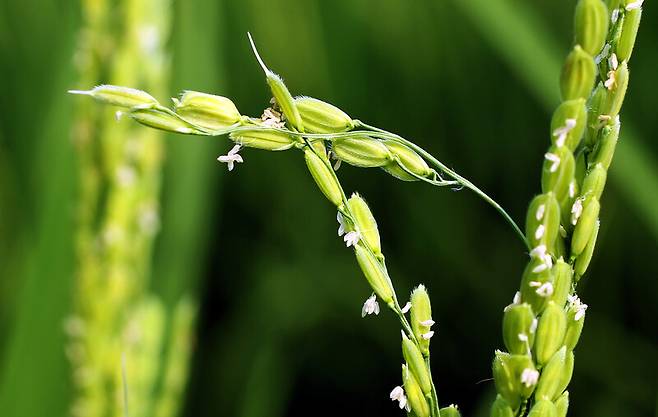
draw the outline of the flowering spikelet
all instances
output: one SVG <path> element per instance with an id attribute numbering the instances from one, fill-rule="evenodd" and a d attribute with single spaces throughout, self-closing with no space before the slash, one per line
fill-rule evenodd
<path id="1" fill-rule="evenodd" d="M 418 341 L 421 352 L 425 356 L 429 356 L 429 349 L 430 339 L 435 333 L 429 329 L 435 324 L 432 318 L 431 302 L 425 286 L 421 284 L 412 291 L 411 298 L 411 312 L 410 316 L 411 326 L 415 336 Z"/>
<path id="2" fill-rule="evenodd" d="M 74 94 L 87 95 L 92 97 L 96 100 L 103 103 L 128 108 L 142 106 L 146 107 L 158 104 L 157 100 L 147 93 L 137 89 L 126 87 L 111 85 L 100 85 L 90 90 L 86 91 L 78 90 L 68 90 L 69 93 Z"/>
<path id="3" fill-rule="evenodd" d="M 346 131 L 352 129 L 354 126 L 352 119 L 344 112 L 335 106 L 320 100 L 309 97 L 296 97 L 294 102 L 299 112 L 305 131 L 311 133 L 333 133 Z"/>
<path id="4" fill-rule="evenodd" d="M 193 91 L 185 91 L 180 98 L 174 100 L 176 113 L 185 120 L 193 124 L 207 129 L 214 130 L 225 128 L 241 121 L 241 116 L 235 104 L 229 99 L 225 97 Z"/>

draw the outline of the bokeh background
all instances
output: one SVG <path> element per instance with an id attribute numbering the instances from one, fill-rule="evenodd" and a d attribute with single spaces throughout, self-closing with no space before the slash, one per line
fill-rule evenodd
<path id="1" fill-rule="evenodd" d="M 529 199 L 539 190 L 539 168 L 548 143 L 550 114 L 558 102 L 558 73 L 572 42 L 572 0 L 330 0 L 177 0 L 166 5 L 172 28 L 165 48 L 170 57 L 170 78 L 161 102 L 187 88 L 232 97 L 243 113 L 259 116 L 269 99 L 268 89 L 247 42 L 246 32 L 251 30 L 269 67 L 283 75 L 293 94 L 311 95 L 339 105 L 350 115 L 412 139 L 493 195 L 517 219 L 522 219 Z M 192 297 L 198 307 L 188 385 L 179 405 L 182 416 L 401 416 L 387 394 L 399 383 L 401 358 L 396 320 L 388 312 L 361 320 L 361 304 L 370 292 L 351 254 L 336 235 L 335 211 L 316 190 L 299 154 L 244 150 L 245 163 L 229 174 L 215 158 L 231 147 L 226 138 L 199 138 L 167 134 L 165 140 L 160 231 L 155 242 L 149 286 L 170 311 L 182 296 Z M 81 98 L 64 94 L 69 88 L 86 88 L 74 63 L 83 16 L 79 2 L 68 0 L 1 0 L 0 5 L 0 371 L 0 414 L 7 417 L 68 416 L 74 393 L 63 322 L 72 313 L 76 271 L 74 244 L 80 170 L 70 134 Z M 602 227 L 593 264 L 579 291 L 589 307 L 585 330 L 576 353 L 576 371 L 570 388 L 572 416 L 652 416 L 657 414 L 658 370 L 658 167 L 657 6 L 648 0 L 631 66 L 631 83 L 622 115 L 622 134 L 603 201 Z M 467 191 L 455 192 L 396 181 L 381 171 L 343 166 L 339 172 L 347 191 L 361 191 L 377 217 L 390 270 L 401 295 L 420 283 L 428 285 L 439 330 L 432 343 L 433 368 L 442 404 L 456 403 L 468 416 L 486 416 L 494 392 L 489 369 L 494 349 L 502 346 L 500 331 L 502 312 L 517 288 L 526 257 L 515 235 L 495 211 Z M 86 295 L 102 306 L 104 293 Z"/>

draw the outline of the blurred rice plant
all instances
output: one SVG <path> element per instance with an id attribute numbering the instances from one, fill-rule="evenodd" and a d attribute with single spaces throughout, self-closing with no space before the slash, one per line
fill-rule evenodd
<path id="1" fill-rule="evenodd" d="M 67 347 L 67 353 L 73 365 L 73 380 L 77 389 L 71 412 L 76 417 L 96 416 L 171 417 L 177 413 L 185 381 L 195 307 L 186 298 L 169 314 L 161 300 L 149 291 L 153 242 L 160 225 L 160 195 L 163 153 L 162 134 L 121 123 L 108 122 L 108 109 L 97 109 L 81 104 L 73 128 L 80 170 L 77 217 L 78 225 L 76 248 L 78 263 L 73 315 L 65 323 L 71 340 Z M 88 0 L 83 2 L 83 26 L 80 31 L 79 46 L 75 59 L 80 75 L 79 85 L 90 86 L 105 83 L 138 85 L 160 95 L 167 90 L 169 74 L 169 56 L 165 49 L 170 29 L 171 7 L 169 0 L 123 1 Z"/>

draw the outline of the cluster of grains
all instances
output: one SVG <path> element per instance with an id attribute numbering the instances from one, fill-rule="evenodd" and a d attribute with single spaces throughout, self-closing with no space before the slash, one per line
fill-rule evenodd
<path id="1" fill-rule="evenodd" d="M 575 21 L 575 45 L 565 62 L 560 82 L 563 101 L 555 111 L 551 124 L 551 145 L 545 157 L 541 181 L 542 193 L 533 199 L 529 206 L 526 223 L 526 238 L 531 247 L 530 260 L 523 274 L 520 291 L 516 295 L 512 304 L 505 308 L 503 323 L 503 337 L 507 352 L 497 351 L 493 363 L 493 376 L 498 394 L 491 411 L 491 417 L 510 417 L 523 414 L 528 410 L 531 417 L 566 417 L 569 401 L 568 385 L 574 368 L 574 351 L 583 327 L 586 307 L 575 293 L 576 285 L 590 263 L 599 228 L 600 199 L 617 141 L 620 127 L 619 112 L 624 99 L 629 77 L 628 65 L 640 21 L 642 1 L 612 0 L 608 6 L 603 0 L 580 0 L 576 6 Z"/>
<path id="2" fill-rule="evenodd" d="M 73 416 L 121 416 L 125 411 L 124 388 L 130 401 L 131 417 L 152 416 L 167 417 L 176 414 L 184 385 L 189 347 L 189 337 L 195 310 L 190 301 L 181 301 L 170 316 L 160 300 L 147 292 L 153 240 L 159 227 L 159 200 L 163 143 L 160 132 L 112 122 L 107 110 L 79 105 L 73 135 L 78 155 L 80 181 L 76 248 L 78 264 L 75 283 L 74 310 L 66 325 L 70 338 L 67 353 L 73 365 L 75 392 L 72 410 Z M 121 1 L 94 0 L 83 2 L 84 26 L 80 33 L 80 47 L 75 59 L 80 75 L 80 82 L 88 86 L 106 78 L 117 83 L 140 84 L 159 92 L 167 84 L 168 72 L 165 45 L 169 30 L 169 0 Z M 122 89 L 109 87 L 102 92 L 108 102 L 117 102 Z M 143 93 L 132 99 L 135 104 L 142 103 L 149 95 Z M 164 349 L 168 337 L 176 343 Z M 161 361 L 166 349 L 164 371 Z"/>
<path id="3" fill-rule="evenodd" d="M 279 76 L 266 67 L 254 47 L 257 58 L 263 69 L 273 96 L 273 106 L 266 109 L 260 118 L 243 116 L 229 98 L 189 90 L 173 100 L 173 108 L 164 107 L 151 95 L 141 90 L 111 85 L 101 85 L 89 91 L 71 91 L 72 93 L 88 95 L 101 102 L 122 107 L 121 115 L 125 115 L 144 125 L 162 130 L 186 134 L 214 136 L 227 134 L 235 145 L 227 154 L 219 157 L 219 161 L 227 164 L 229 171 L 244 160 L 239 152 L 244 147 L 273 151 L 297 149 L 302 152 L 308 169 L 318 188 L 337 209 L 340 226 L 339 232 L 348 247 L 353 249 L 357 262 L 373 292 L 363 307 L 363 315 L 380 313 L 377 299 L 385 303 L 398 317 L 402 326 L 403 384 L 391 392 L 391 399 L 399 401 L 400 408 L 417 417 L 456 416 L 460 414 L 454 405 L 440 410 L 429 366 L 429 341 L 433 334 L 430 301 L 424 286 L 414 289 L 408 306 L 401 308 L 386 267 L 377 224 L 365 200 L 355 193 L 348 200 L 335 172 L 341 162 L 364 168 L 376 167 L 404 181 L 422 180 L 438 185 L 455 185 L 455 181 L 444 181 L 418 153 L 400 141 L 397 136 L 372 130 L 355 130 L 360 124 L 340 109 L 326 102 L 310 97 L 293 97 Z M 405 315 L 410 312 L 410 321 Z"/>

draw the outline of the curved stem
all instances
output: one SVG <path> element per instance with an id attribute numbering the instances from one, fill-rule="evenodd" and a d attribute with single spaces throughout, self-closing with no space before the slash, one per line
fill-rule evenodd
<path id="1" fill-rule="evenodd" d="M 407 146 L 421 155 L 425 159 L 441 171 L 457 181 L 460 184 L 472 191 L 488 203 L 498 211 L 513 228 L 516 233 L 528 249 L 531 249 L 524 234 L 516 223 L 506 211 L 494 200 L 483 191 L 467 179 L 463 177 L 448 167 L 419 146 L 405 139 L 400 136 L 376 127 L 364 123 L 356 119 L 355 124 L 366 129 L 381 133 L 383 137 L 394 140 Z"/>
<path id="2" fill-rule="evenodd" d="M 454 186 L 460 185 L 459 181 L 448 181 L 441 179 L 441 178 L 436 171 L 432 170 L 436 177 L 440 178 L 440 180 L 432 179 L 421 176 L 413 172 L 400 162 L 399 158 L 395 156 L 395 161 L 401 169 L 418 180 L 425 182 L 431 185 L 439 187 Z"/>

